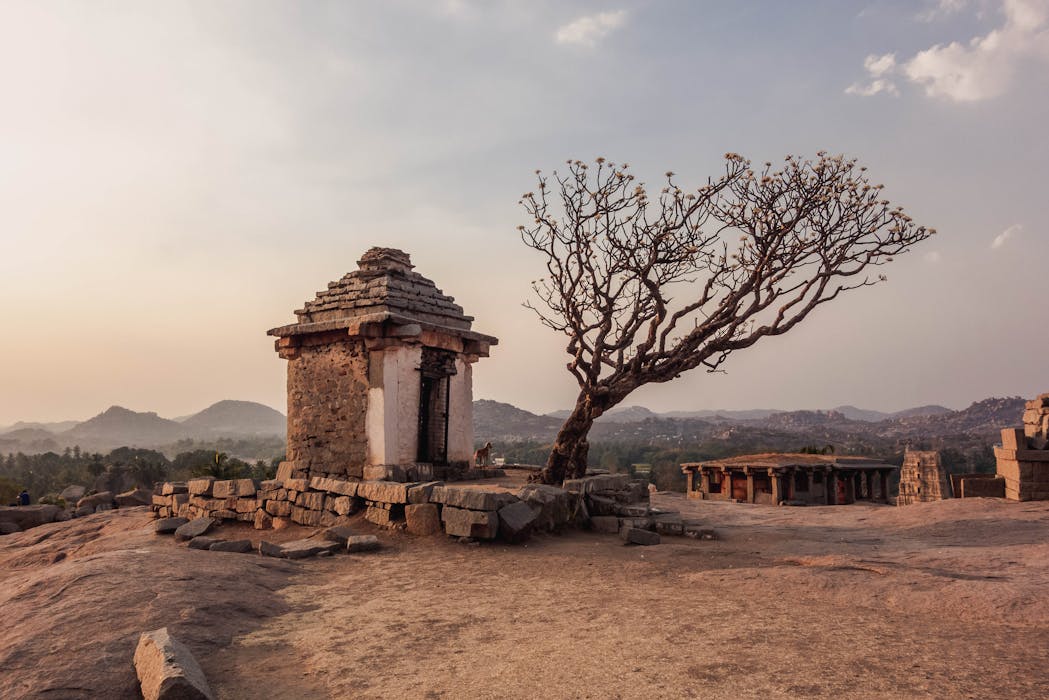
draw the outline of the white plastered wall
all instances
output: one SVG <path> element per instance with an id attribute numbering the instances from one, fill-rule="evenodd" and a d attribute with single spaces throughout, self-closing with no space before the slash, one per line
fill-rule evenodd
<path id="1" fill-rule="evenodd" d="M 417 450 L 417 429 L 420 377 L 418 369 L 421 363 L 422 347 L 417 345 L 402 345 L 381 350 L 381 359 L 374 357 L 373 361 L 382 361 L 382 379 L 379 385 L 369 388 L 368 395 L 367 425 L 369 465 L 388 465 L 407 464 L 415 461 Z"/>
<path id="2" fill-rule="evenodd" d="M 472 460 L 474 440 L 472 422 L 472 364 L 467 362 L 461 357 L 455 359 L 456 374 L 450 378 L 449 395 L 448 462 L 467 461 Z"/>

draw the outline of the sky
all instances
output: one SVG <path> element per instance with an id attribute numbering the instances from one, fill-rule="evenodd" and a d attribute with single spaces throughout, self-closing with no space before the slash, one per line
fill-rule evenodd
<path id="1" fill-rule="evenodd" d="M 694 371 L 671 383 L 643 388 L 625 402 L 658 410 L 831 407 L 845 403 L 889 411 L 933 402 L 958 409 L 985 397 L 1049 392 L 1047 288 L 1049 252 L 1049 0 L 879 0 L 556 2 L 419 1 L 351 2 L 49 2 L 2 0 L 0 15 L 0 426 L 18 420 L 86 419 L 113 404 L 177 417 L 229 397 L 285 408 L 285 368 L 265 330 L 294 321 L 292 310 L 344 273 L 374 244 L 405 249 L 417 267 L 476 318 L 474 328 L 501 340 L 474 368 L 474 394 L 540 412 L 571 406 L 576 386 L 565 369 L 564 342 L 523 307 L 543 262 L 518 239 L 520 193 L 534 189 L 535 169 L 554 170 L 570 158 L 629 161 L 637 178 L 654 184 L 670 169 L 684 185 L 698 186 L 721 171 L 723 153 L 736 151 L 758 162 L 825 150 L 858 158 L 891 201 L 940 233 L 883 269 L 889 281 L 822 306 L 797 328 L 729 358 L 722 375 Z"/>

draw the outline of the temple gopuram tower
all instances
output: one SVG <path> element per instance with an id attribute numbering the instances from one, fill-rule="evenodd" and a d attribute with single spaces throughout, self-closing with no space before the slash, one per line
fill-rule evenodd
<path id="1" fill-rule="evenodd" d="M 487 355 L 496 338 L 471 331 L 472 318 L 429 280 L 414 271 L 408 253 L 390 248 L 372 248 L 358 261 L 358 269 L 333 282 L 296 312 L 297 322 L 269 330 L 281 358 L 287 359 L 287 476 L 406 480 L 454 477 L 454 473 L 467 467 L 473 451 L 472 410 L 472 363 Z"/>

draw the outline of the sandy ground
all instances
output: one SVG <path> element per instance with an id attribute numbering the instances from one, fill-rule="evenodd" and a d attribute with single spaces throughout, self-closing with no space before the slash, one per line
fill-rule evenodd
<path id="1" fill-rule="evenodd" d="M 138 632 L 166 625 L 195 651 L 219 698 L 409 697 L 728 698 L 1049 697 L 1049 503 L 1013 503 L 985 498 L 902 507 L 864 506 L 785 508 L 688 501 L 663 493 L 652 500 L 713 526 L 720 536 L 714 543 L 667 537 L 659 547 L 624 547 L 615 536 L 579 533 L 534 538 L 527 546 L 463 545 L 444 537 L 420 538 L 376 530 L 361 520 L 360 532 L 376 532 L 387 546 L 379 553 L 290 562 L 252 556 L 192 551 L 151 534 L 145 509 L 130 509 L 48 526 L 0 539 L 0 601 L 6 634 L 0 646 L 0 698 L 136 697 L 131 657 Z M 224 525 L 228 538 L 249 531 Z"/>

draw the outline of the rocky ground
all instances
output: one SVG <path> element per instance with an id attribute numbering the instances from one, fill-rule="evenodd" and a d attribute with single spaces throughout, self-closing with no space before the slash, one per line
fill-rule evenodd
<path id="1" fill-rule="evenodd" d="M 220 698 L 428 697 L 717 698 L 762 697 L 968 697 L 1029 698 L 1049 695 L 1049 503 L 1014 503 L 980 498 L 901 507 L 867 506 L 788 508 L 697 502 L 662 494 L 652 500 L 712 525 L 721 537 L 714 542 L 668 537 L 657 547 L 624 547 L 616 536 L 578 533 L 533 538 L 527 545 L 462 545 L 445 537 L 413 538 L 359 523 L 361 533 L 377 533 L 386 547 L 378 553 L 293 561 L 193 550 L 152 534 L 146 508 L 119 509 L 0 538 L 0 596 L 4 633 L 0 646 L 0 698 L 131 698 L 138 692 L 131 660 L 139 632 L 166 625 L 193 650 Z M 230 523 L 217 533 L 230 539 L 255 532 Z M 296 540 L 306 533 L 296 527 L 266 537 Z"/>

